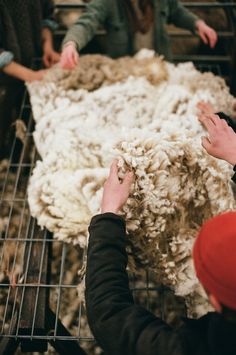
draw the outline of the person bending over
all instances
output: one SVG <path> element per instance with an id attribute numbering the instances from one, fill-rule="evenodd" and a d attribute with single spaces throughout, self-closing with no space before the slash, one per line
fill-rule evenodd
<path id="1" fill-rule="evenodd" d="M 104 26 L 107 33 L 107 54 L 113 58 L 115 58 L 127 55 L 132 55 L 140 49 L 145 48 L 153 49 L 159 54 L 164 55 L 165 59 L 172 60 L 172 57 L 168 35 L 166 29 L 166 23 L 172 23 L 179 27 L 187 29 L 198 34 L 205 44 L 209 44 L 212 49 L 215 45 L 217 40 L 217 33 L 203 21 L 189 11 L 177 0 L 92 0 L 87 6 L 86 11 L 79 19 L 69 30 L 63 42 L 63 48 L 61 60 L 61 66 L 65 69 L 73 69 L 78 63 L 79 56 L 78 52 L 85 47 L 87 43 L 91 40 L 100 26 Z"/>
<path id="2" fill-rule="evenodd" d="M 209 313 L 197 320 L 186 319 L 181 327 L 174 329 L 167 325 L 164 321 L 140 306 L 136 305 L 129 287 L 129 282 L 126 269 L 128 257 L 126 251 L 126 228 L 125 221 L 118 213 L 128 198 L 133 178 L 132 173 L 128 173 L 121 183 L 119 179 L 117 163 L 115 160 L 111 167 L 109 176 L 104 188 L 102 203 L 102 213 L 92 218 L 89 228 L 89 240 L 86 279 L 86 302 L 88 321 L 96 340 L 107 355 L 227 355 L 236 355 L 236 218 L 236 212 L 230 212 L 219 215 L 206 222 L 201 229 L 196 239 L 193 249 L 193 258 L 197 276 L 207 292 L 209 298 L 216 311 Z"/>

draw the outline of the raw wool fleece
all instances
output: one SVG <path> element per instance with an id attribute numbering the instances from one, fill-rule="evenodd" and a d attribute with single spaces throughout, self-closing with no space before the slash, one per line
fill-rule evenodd
<path id="1" fill-rule="evenodd" d="M 232 114 L 234 100 L 222 79 L 210 73 L 199 73 L 190 62 L 176 66 L 159 61 L 164 71 L 163 79 L 154 83 L 149 81 L 144 77 L 131 77 L 115 84 L 103 83 L 101 88 L 92 92 L 83 89 L 73 90 L 62 90 L 64 74 L 57 69 L 53 69 L 48 80 L 28 85 L 36 124 L 34 135 L 36 146 L 42 158 L 37 164 L 29 185 L 29 202 L 32 215 L 36 217 L 40 226 L 45 226 L 54 233 L 55 238 L 85 246 L 87 242 L 87 229 L 91 216 L 98 213 L 102 194 L 102 186 L 107 176 L 110 163 L 114 156 L 119 157 L 120 172 L 121 176 L 128 169 L 132 168 L 135 174 L 135 180 L 133 192 L 122 212 L 127 220 L 127 224 L 130 258 L 130 269 L 147 266 L 155 271 L 164 284 L 175 290 L 176 294 L 184 296 L 189 307 L 189 314 L 196 316 L 205 313 L 209 307 L 194 273 L 191 257 L 191 248 L 199 226 L 208 218 L 222 211 L 236 208 L 230 182 L 231 169 L 227 163 L 215 159 L 207 155 L 201 147 L 200 140 L 203 130 L 197 119 L 196 103 L 200 100 L 210 101 L 216 109 Z M 138 59 L 127 58 L 128 63 L 137 63 Z M 96 61 L 103 60 L 102 56 L 96 56 Z M 54 74 L 56 81 L 51 83 Z"/>

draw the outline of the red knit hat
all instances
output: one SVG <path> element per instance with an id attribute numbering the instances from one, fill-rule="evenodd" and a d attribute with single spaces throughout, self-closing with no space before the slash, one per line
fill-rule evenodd
<path id="1" fill-rule="evenodd" d="M 197 276 L 204 287 L 217 298 L 220 303 L 232 309 L 236 310 L 236 212 L 227 212 L 212 218 L 203 225 L 196 239 L 193 250 L 193 257 Z"/>

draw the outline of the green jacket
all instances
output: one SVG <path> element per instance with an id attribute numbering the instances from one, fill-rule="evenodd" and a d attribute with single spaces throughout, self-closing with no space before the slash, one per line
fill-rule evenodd
<path id="1" fill-rule="evenodd" d="M 92 0 L 87 6 L 87 10 L 69 30 L 66 35 L 63 44 L 69 41 L 75 41 L 80 51 L 93 38 L 99 26 L 103 25 L 107 32 L 107 54 L 112 57 L 115 58 L 126 55 L 134 55 L 132 34 L 129 28 L 128 19 L 124 8 L 120 0 Z M 198 18 L 184 7 L 178 0 L 153 0 L 155 24 L 154 25 L 154 47 L 157 53 L 164 55 L 166 59 L 171 60 L 172 58 L 169 43 L 169 38 L 165 26 L 166 24 L 171 23 L 179 27 L 187 29 L 194 32 L 195 28 L 195 23 Z"/>

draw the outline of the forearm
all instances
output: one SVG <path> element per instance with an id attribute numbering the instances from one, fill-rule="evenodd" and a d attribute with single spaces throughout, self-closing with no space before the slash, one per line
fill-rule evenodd
<path id="1" fill-rule="evenodd" d="M 129 289 L 129 284 L 127 272 L 126 273 L 127 257 L 125 246 L 126 242 L 125 237 L 125 224 L 122 218 L 112 213 L 104 213 L 93 218 L 90 225 L 89 230 L 90 234 L 88 252 L 88 263 L 86 279 L 86 295 L 90 301 L 90 305 L 96 304 L 97 306 L 105 300 L 116 297 L 120 300 L 121 294 L 124 294 L 125 300 L 133 304 L 133 299 Z M 119 297 L 113 288 L 119 285 Z M 112 278 L 115 274 L 119 278 Z M 111 293 L 107 292 L 109 289 Z"/>
<path id="2" fill-rule="evenodd" d="M 173 1 L 173 6 L 172 4 L 171 9 L 170 22 L 172 23 L 178 27 L 190 30 L 190 31 L 195 32 L 196 30 L 196 23 L 201 19 L 187 9 L 181 4 L 177 1 Z"/>
<path id="3" fill-rule="evenodd" d="M 45 53 L 48 49 L 49 50 L 53 49 L 53 39 L 51 31 L 47 28 L 46 27 L 42 29 L 42 40 L 43 50 Z"/>
<path id="4" fill-rule="evenodd" d="M 105 20 L 108 16 L 110 9 L 111 5 L 109 0 L 92 0 L 87 6 L 87 10 L 83 13 L 79 19 L 68 31 L 63 41 L 63 46 L 68 42 L 72 41 L 76 43 L 77 49 L 80 50 L 86 46 L 88 42 L 92 39 L 96 32 L 96 31 L 100 25 L 104 24 Z"/>
<path id="5" fill-rule="evenodd" d="M 144 354 L 143 349 L 143 343 L 147 341 L 146 352 L 150 355 L 158 353 L 159 344 L 159 339 L 169 334 L 170 329 L 165 323 L 143 308 L 134 304 L 133 298 L 129 288 L 128 276 L 126 271 L 127 259 L 127 255 L 125 249 L 125 223 L 120 217 L 111 213 L 106 213 L 92 218 L 89 229 L 90 235 L 88 253 L 86 279 L 86 304 L 88 320 L 92 331 L 96 339 L 106 353 L 114 355 L 127 354 L 139 355 Z M 167 337 L 163 342 L 167 350 L 170 337 Z"/>
<path id="6" fill-rule="evenodd" d="M 32 72 L 32 70 L 24 66 L 13 61 L 12 62 L 5 66 L 2 70 L 5 74 L 9 75 L 23 81 L 28 81 L 30 76 Z"/>

